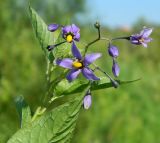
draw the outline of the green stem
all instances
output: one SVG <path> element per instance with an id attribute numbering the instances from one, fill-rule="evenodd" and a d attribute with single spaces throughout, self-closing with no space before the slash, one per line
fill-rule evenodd
<path id="1" fill-rule="evenodd" d="M 120 37 L 114 38 L 110 41 L 120 40 L 124 39 L 125 40 L 130 40 L 130 35 L 129 37 L 127 36 L 125 37 Z"/>
<path id="2" fill-rule="evenodd" d="M 44 107 L 38 107 L 35 112 L 31 120 L 32 123 L 37 117 L 42 115 L 46 110 L 46 108 Z"/>
<path id="3" fill-rule="evenodd" d="M 83 56 L 84 58 L 88 50 L 89 46 L 90 46 L 95 43 L 101 39 L 100 27 L 97 27 L 98 33 L 98 37 L 97 38 L 86 45 L 85 48 L 84 56 Z"/>
<path id="4" fill-rule="evenodd" d="M 51 61 L 47 60 L 47 64 L 46 73 L 46 81 L 47 81 L 45 85 L 47 89 L 49 88 L 50 78 L 51 75 L 50 70 L 50 62 Z M 44 106 L 45 102 L 47 95 L 47 91 L 44 96 L 43 94 L 41 97 L 41 101 Z"/>
<path id="5" fill-rule="evenodd" d="M 93 64 L 97 70 L 98 70 L 107 76 L 110 80 L 115 88 L 117 88 L 119 85 L 119 83 L 110 76 L 107 72 L 103 71 L 100 67 L 93 63 Z"/>

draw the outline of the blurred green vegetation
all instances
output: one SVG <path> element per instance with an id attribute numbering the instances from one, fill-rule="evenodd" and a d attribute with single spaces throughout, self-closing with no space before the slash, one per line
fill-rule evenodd
<path id="1" fill-rule="evenodd" d="M 144 25 L 155 28 L 151 37 L 155 40 L 150 44 L 148 49 L 138 46 L 134 46 L 125 41 L 118 41 L 114 43 L 119 47 L 120 53 L 118 60 L 121 69 L 120 80 L 126 80 L 135 79 L 141 77 L 141 81 L 123 86 L 117 89 L 110 89 L 93 92 L 93 103 L 91 109 L 87 111 L 82 109 L 73 139 L 73 143 L 145 143 L 160 143 L 160 138 L 159 134 L 160 130 L 160 90 L 159 86 L 160 80 L 160 59 L 159 55 L 160 51 L 159 44 L 160 26 L 148 23 L 147 23 L 142 19 L 135 23 L 131 31 L 127 31 L 123 28 L 119 28 L 112 30 L 106 27 L 102 29 L 104 35 L 109 37 L 124 36 L 141 30 Z M 3 1 L 0 1 L 0 7 L 1 11 L 0 16 L 0 30 L 1 34 L 0 41 L 1 48 L 0 49 L 0 121 L 0 143 L 4 143 L 19 127 L 19 121 L 17 112 L 15 108 L 14 100 L 16 96 L 23 95 L 33 110 L 40 104 L 46 89 L 46 79 L 45 75 L 46 63 L 45 59 L 33 32 L 27 11 L 27 6 L 28 2 L 24 0 L 7 0 Z M 66 1 L 62 0 L 57 3 L 57 1 L 45 0 L 33 0 L 31 4 L 47 23 L 56 22 L 65 22 L 66 18 L 71 18 L 71 21 L 76 21 L 76 14 L 81 13 L 85 11 L 85 0 L 76 0 L 78 1 L 70 0 Z M 99 60 L 98 63 L 102 68 L 111 74 L 111 67 L 112 59 L 106 54 L 106 44 L 102 41 L 94 45 L 90 50 L 95 51 L 99 51 L 103 53 L 103 59 Z M 97 36 L 96 31 L 92 25 L 86 23 L 86 26 L 81 25 L 81 39 L 84 43 L 93 39 Z M 80 21 L 76 24 L 81 24 Z"/>

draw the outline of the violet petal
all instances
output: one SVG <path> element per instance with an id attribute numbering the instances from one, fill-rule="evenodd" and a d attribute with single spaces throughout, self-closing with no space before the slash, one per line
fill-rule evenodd
<path id="1" fill-rule="evenodd" d="M 152 28 L 144 28 L 141 32 L 140 36 L 142 34 L 143 39 L 144 38 L 149 37 L 153 30 Z"/>
<path id="2" fill-rule="evenodd" d="M 81 40 L 80 39 L 80 33 L 76 33 L 74 36 L 74 40 L 77 41 Z"/>
<path id="3" fill-rule="evenodd" d="M 64 36 L 66 34 L 71 32 L 72 30 L 72 29 L 71 25 L 67 25 L 67 26 L 62 27 L 62 35 Z"/>
<path id="4" fill-rule="evenodd" d="M 72 32 L 76 34 L 77 32 L 78 34 L 80 30 L 79 27 L 74 24 L 71 25 L 72 29 Z"/>
<path id="5" fill-rule="evenodd" d="M 143 47 L 147 48 L 147 43 L 144 42 L 140 43 L 144 46 Z"/>
<path id="6" fill-rule="evenodd" d="M 152 41 L 153 39 L 149 37 L 145 38 L 144 37 L 144 42 L 147 43 Z"/>
<path id="7" fill-rule="evenodd" d="M 78 59 L 81 60 L 82 58 L 82 57 L 79 50 L 78 49 L 74 42 L 72 42 L 72 50 L 71 48 L 73 56 Z"/>
<path id="8" fill-rule="evenodd" d="M 92 70 L 86 67 L 85 66 L 82 70 L 82 74 L 85 75 L 83 76 L 89 80 L 101 80 L 99 78 L 95 76 Z"/>
<path id="9" fill-rule="evenodd" d="M 79 75 L 81 71 L 81 69 L 72 69 L 68 74 L 66 77 L 69 82 L 70 82 L 77 78 L 78 74 Z"/>
<path id="10" fill-rule="evenodd" d="M 56 60 L 56 64 L 60 66 L 68 69 L 72 69 L 72 66 L 73 60 L 69 59 L 70 58 L 66 58 L 64 59 L 58 59 Z"/>
<path id="11" fill-rule="evenodd" d="M 91 54 L 87 54 L 84 59 L 84 65 L 87 66 L 94 62 L 95 60 L 101 57 L 101 53 L 93 53 Z"/>

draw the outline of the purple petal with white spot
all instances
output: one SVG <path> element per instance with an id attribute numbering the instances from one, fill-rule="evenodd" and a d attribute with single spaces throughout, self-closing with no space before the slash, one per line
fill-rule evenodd
<path id="1" fill-rule="evenodd" d="M 85 66 L 82 70 L 82 74 L 85 75 L 83 76 L 89 80 L 101 80 L 99 78 L 95 76 L 92 70 L 86 67 Z"/>
<path id="2" fill-rule="evenodd" d="M 68 74 L 66 77 L 69 82 L 70 82 L 77 78 L 78 74 L 79 75 L 81 71 L 81 69 L 72 69 Z"/>
<path id="3" fill-rule="evenodd" d="M 84 59 L 84 65 L 87 66 L 94 62 L 95 60 L 101 57 L 101 53 L 93 53 L 91 54 L 87 54 Z"/>
<path id="4" fill-rule="evenodd" d="M 82 57 L 79 50 L 78 49 L 74 42 L 72 42 L 72 50 L 71 48 L 73 56 L 78 59 L 81 60 L 82 58 Z"/>
<path id="5" fill-rule="evenodd" d="M 92 103 L 92 100 L 91 95 L 86 95 L 83 100 L 83 105 L 85 109 L 89 109 Z"/>
<path id="6" fill-rule="evenodd" d="M 73 60 L 69 59 L 70 58 L 66 58 L 64 59 L 58 59 L 56 60 L 56 64 L 60 66 L 68 69 L 72 69 L 72 66 Z"/>

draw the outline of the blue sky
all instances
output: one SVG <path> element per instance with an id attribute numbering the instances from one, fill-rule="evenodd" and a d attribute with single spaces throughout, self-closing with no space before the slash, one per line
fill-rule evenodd
<path id="1" fill-rule="evenodd" d="M 160 0 L 88 0 L 86 1 L 87 11 L 87 20 L 90 21 L 94 21 L 98 20 L 102 23 L 109 26 L 113 27 L 118 26 L 131 26 L 135 21 L 136 23 L 137 19 L 143 17 L 148 21 L 160 24 Z"/>

